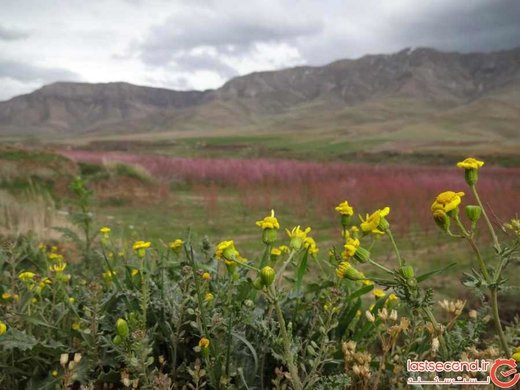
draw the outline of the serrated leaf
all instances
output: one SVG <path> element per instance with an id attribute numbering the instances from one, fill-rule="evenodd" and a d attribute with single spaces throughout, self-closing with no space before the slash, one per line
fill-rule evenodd
<path id="1" fill-rule="evenodd" d="M 11 329 L 0 338 L 0 345 L 3 349 L 8 350 L 19 349 L 17 350 L 24 351 L 31 350 L 37 343 L 38 345 L 38 340 L 31 335 L 25 333 L 16 329 Z"/>

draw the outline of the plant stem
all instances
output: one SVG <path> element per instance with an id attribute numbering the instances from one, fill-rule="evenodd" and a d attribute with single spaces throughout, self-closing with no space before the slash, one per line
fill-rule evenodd
<path id="1" fill-rule="evenodd" d="M 392 244 L 398 260 L 400 268 L 402 265 L 403 267 L 403 261 L 401 257 L 400 253 L 395 240 L 392 233 L 390 228 L 388 228 L 386 232 L 387 232 Z"/>
<path id="2" fill-rule="evenodd" d="M 394 272 L 388 268 L 380 264 L 369 258 L 368 261 L 370 263 L 374 265 L 380 269 L 390 274 L 393 274 Z"/>
<path id="3" fill-rule="evenodd" d="M 510 353 L 507 343 L 506 338 L 501 325 L 498 308 L 498 293 L 496 287 L 490 287 L 491 302 L 493 319 L 495 324 L 495 328 L 498 335 L 501 347 L 506 357 L 509 357 Z"/>
<path id="4" fill-rule="evenodd" d="M 288 367 L 291 378 L 291 381 L 295 390 L 303 390 L 303 386 L 300 379 L 297 366 L 294 361 L 293 356 L 291 349 L 291 342 L 289 334 L 288 334 L 284 317 L 276 295 L 274 284 L 272 284 L 269 290 L 272 296 L 272 299 L 276 314 L 278 318 L 282 340 L 284 352 L 283 353 L 284 359 Z"/>
<path id="5" fill-rule="evenodd" d="M 496 234 L 488 216 L 478 194 L 477 190 L 475 185 L 472 185 L 471 188 L 476 200 L 482 211 L 485 220 L 489 230 L 492 237 L 495 248 L 499 251 L 501 250 L 501 247 Z"/>
<path id="6" fill-rule="evenodd" d="M 444 337 L 441 332 L 440 326 L 430 308 L 425 307 L 427 308 L 423 308 L 423 311 L 426 315 L 434 327 L 438 334 L 439 339 L 440 343 L 441 352 L 443 356 L 443 360 L 448 358 L 448 353 L 445 340 Z"/>

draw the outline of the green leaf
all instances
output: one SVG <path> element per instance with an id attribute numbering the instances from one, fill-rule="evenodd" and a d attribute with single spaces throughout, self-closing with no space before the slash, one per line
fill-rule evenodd
<path id="1" fill-rule="evenodd" d="M 39 341 L 31 335 L 25 333 L 16 329 L 12 328 L 0 338 L 0 345 L 3 349 L 8 350 L 19 349 L 17 350 L 24 351 L 31 350 Z"/>
<path id="2" fill-rule="evenodd" d="M 437 274 L 441 273 L 456 266 L 456 263 L 452 263 L 444 267 L 431 271 L 421 275 L 416 278 L 418 283 L 428 279 L 433 276 Z"/>
<path id="3" fill-rule="evenodd" d="M 345 301 L 349 301 L 357 298 L 362 296 L 371 291 L 374 289 L 374 285 L 368 285 L 362 287 L 348 296 Z"/>
<path id="4" fill-rule="evenodd" d="M 236 338 L 245 344 L 251 352 L 252 355 L 254 360 L 255 369 L 255 373 L 257 372 L 258 368 L 258 357 L 255 349 L 253 346 L 246 338 L 239 334 L 235 332 L 231 332 L 232 336 Z"/>

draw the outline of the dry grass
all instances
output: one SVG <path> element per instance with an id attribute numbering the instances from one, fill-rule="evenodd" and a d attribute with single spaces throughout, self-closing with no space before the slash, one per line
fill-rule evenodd
<path id="1" fill-rule="evenodd" d="M 62 227 L 71 227 L 64 212 L 57 210 L 54 202 L 48 194 L 32 187 L 19 196 L 15 196 L 4 190 L 0 190 L 0 236 L 7 237 L 17 237 L 21 235 L 31 234 L 40 240 L 60 239 L 61 234 L 52 228 L 59 226 Z"/>

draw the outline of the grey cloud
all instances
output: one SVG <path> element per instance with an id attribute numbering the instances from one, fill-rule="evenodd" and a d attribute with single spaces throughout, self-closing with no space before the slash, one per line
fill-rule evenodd
<path id="1" fill-rule="evenodd" d="M 185 54 L 176 56 L 172 59 L 176 66 L 182 70 L 189 71 L 204 70 L 216 72 L 226 78 L 230 78 L 238 74 L 236 70 L 222 61 L 216 56 L 202 53 L 200 54 Z"/>
<path id="2" fill-rule="evenodd" d="M 0 60 L 0 78 L 9 78 L 23 82 L 37 81 L 40 80 L 44 82 L 63 81 L 68 80 L 72 81 L 81 79 L 79 75 L 66 69 L 58 68 L 50 68 L 38 66 L 12 61 L 4 61 Z"/>
<path id="3" fill-rule="evenodd" d="M 394 28 L 394 33 L 389 32 L 391 38 L 397 42 L 402 42 L 402 46 L 418 45 L 435 47 L 446 50 L 471 51 L 488 51 L 509 48 L 520 45 L 520 2 L 516 0 L 480 1 L 454 3 L 452 7 L 440 7 L 427 14 L 418 15 L 414 20 L 401 21 L 399 29 Z M 392 20 L 388 31 L 393 27 L 397 20 Z"/>
<path id="4" fill-rule="evenodd" d="M 260 42 L 274 42 L 290 40 L 299 37 L 315 34 L 323 28 L 322 23 L 314 19 L 307 19 L 287 18 L 283 15 L 273 15 L 251 12 L 244 14 L 230 10 L 223 12 L 206 7 L 194 7 L 188 11 L 179 12 L 173 15 L 164 23 L 151 29 L 150 33 L 141 46 L 141 56 L 144 62 L 150 65 L 161 66 L 168 63 L 180 51 L 188 51 L 194 48 L 203 47 L 210 47 L 217 48 L 220 52 L 241 51 L 248 51 L 253 44 Z"/>
<path id="5" fill-rule="evenodd" d="M 13 41 L 27 38 L 29 35 L 27 32 L 14 29 L 8 28 L 4 26 L 0 25 L 0 40 L 7 41 Z"/>

